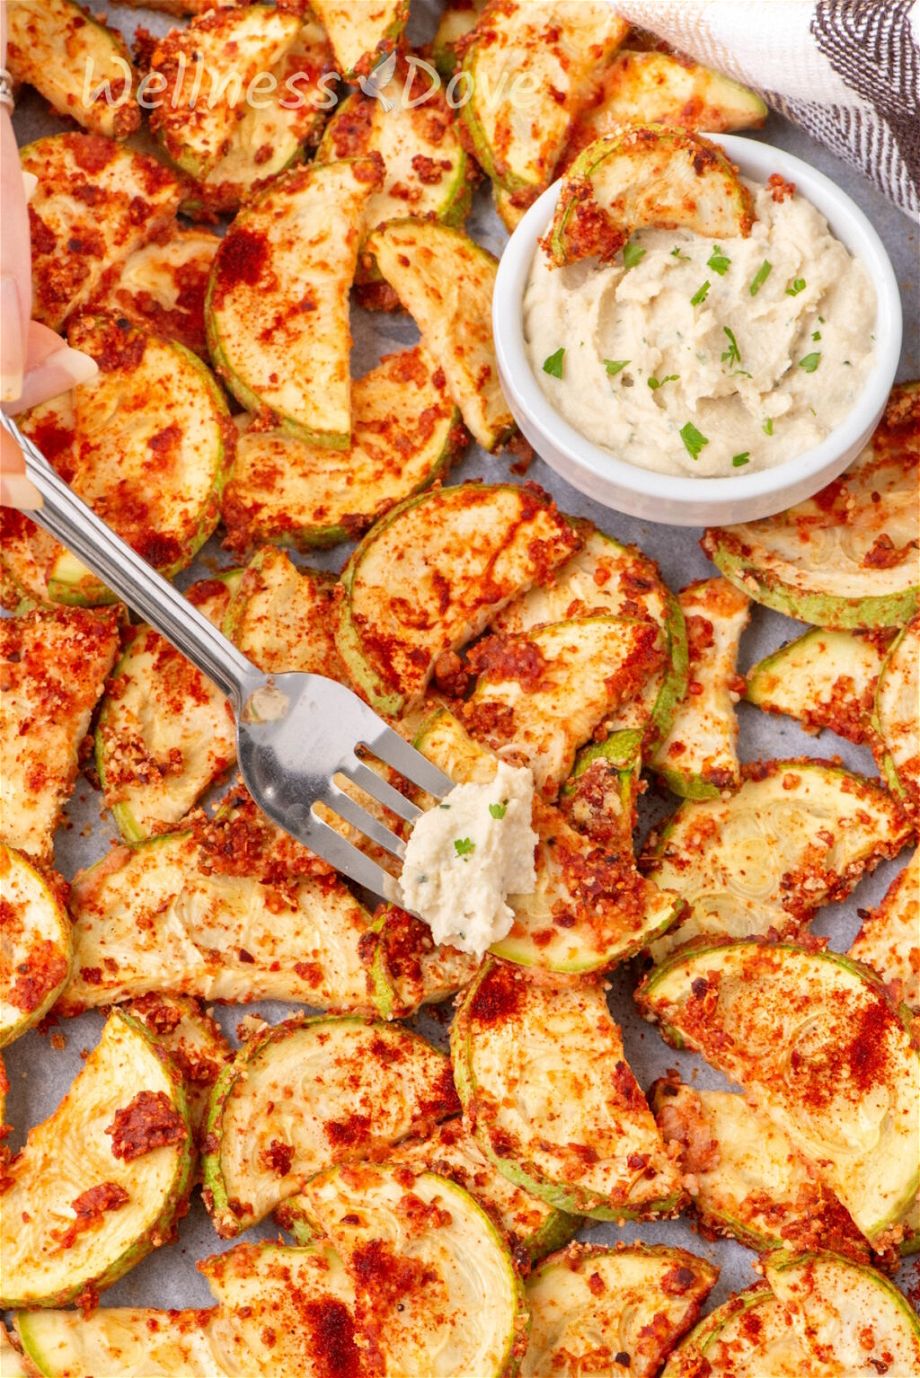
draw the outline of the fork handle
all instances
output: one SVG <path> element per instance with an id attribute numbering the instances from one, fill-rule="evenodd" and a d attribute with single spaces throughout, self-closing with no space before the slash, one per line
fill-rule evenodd
<path id="1" fill-rule="evenodd" d="M 0 411 L 0 423 L 23 450 L 27 474 L 42 496 L 44 506 L 28 515 L 72 552 L 121 599 L 144 618 L 230 698 L 238 715 L 250 692 L 264 679 L 260 671 L 199 611 L 110 528 L 70 488 L 9 416 Z"/>

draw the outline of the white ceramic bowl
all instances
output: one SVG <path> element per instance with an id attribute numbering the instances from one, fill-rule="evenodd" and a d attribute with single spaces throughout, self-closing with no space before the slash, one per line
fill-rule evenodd
<path id="1" fill-rule="evenodd" d="M 715 139 L 745 176 L 762 183 L 773 172 L 785 176 L 825 216 L 833 233 L 867 268 L 877 295 L 875 360 L 849 415 L 819 445 L 770 469 L 720 478 L 697 478 L 661 474 L 629 464 L 584 437 L 554 409 L 542 391 L 528 360 L 523 331 L 523 299 L 537 242 L 549 225 L 559 192 L 558 181 L 535 202 L 512 235 L 501 258 L 493 297 L 493 328 L 502 387 L 522 433 L 547 464 L 582 493 L 624 514 L 674 525 L 691 526 L 737 522 L 770 515 L 807 498 L 837 476 L 863 448 L 879 420 L 895 377 L 901 349 L 902 315 L 897 282 L 884 246 L 866 216 L 833 181 L 791 154 L 755 140 L 724 135 Z"/>

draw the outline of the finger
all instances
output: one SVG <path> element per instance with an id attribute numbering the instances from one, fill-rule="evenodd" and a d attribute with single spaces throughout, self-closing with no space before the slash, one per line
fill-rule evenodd
<path id="1" fill-rule="evenodd" d="M 67 342 L 63 337 L 48 327 L 37 321 L 30 321 L 27 333 L 26 354 L 26 372 L 36 369 L 51 355 L 65 347 Z"/>
<path id="2" fill-rule="evenodd" d="M 3 105 L 0 109 L 0 202 L 3 208 L 3 234 L 0 238 L 0 400 L 12 400 L 17 396 L 22 385 L 28 324 L 31 314 L 32 297 L 29 222 L 18 152 L 8 110 Z"/>
<path id="3" fill-rule="evenodd" d="M 10 415 L 16 415 L 29 408 L 50 400 L 78 385 L 92 381 L 98 374 L 98 366 L 89 355 L 65 345 L 60 345 L 57 349 L 46 357 L 36 368 L 31 368 L 25 377 L 20 398 L 14 403 L 7 405 L 6 409 Z"/>
<path id="4" fill-rule="evenodd" d="M 0 429 L 0 505 L 14 507 L 24 510 L 36 510 L 43 504 L 39 492 L 25 474 L 23 456 L 16 442 L 4 431 Z"/>

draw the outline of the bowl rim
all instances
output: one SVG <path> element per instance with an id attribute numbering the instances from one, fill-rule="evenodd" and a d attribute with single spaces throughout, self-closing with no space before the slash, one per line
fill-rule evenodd
<path id="1" fill-rule="evenodd" d="M 896 277 L 883 242 L 864 212 L 832 179 L 789 152 L 757 139 L 723 134 L 705 134 L 724 150 L 743 175 L 762 182 L 774 171 L 796 183 L 797 189 L 823 214 L 833 234 L 864 264 L 876 291 L 875 360 L 849 413 L 819 444 L 764 470 L 715 477 L 678 475 L 640 468 L 586 438 L 550 404 L 531 367 L 524 341 L 523 299 L 537 242 L 548 228 L 562 184 L 558 179 L 531 206 L 513 232 L 500 258 L 493 295 L 493 335 L 502 381 L 531 425 L 573 464 L 588 472 L 594 480 L 630 490 L 644 498 L 691 504 L 727 504 L 779 494 L 789 487 L 801 488 L 812 478 L 820 479 L 834 461 L 864 441 L 882 413 L 897 372 L 902 344 L 902 308 Z"/>

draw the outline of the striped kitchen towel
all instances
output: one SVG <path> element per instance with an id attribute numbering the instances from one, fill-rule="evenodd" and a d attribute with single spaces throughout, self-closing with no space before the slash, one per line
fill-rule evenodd
<path id="1" fill-rule="evenodd" d="M 647 29 L 678 50 L 758 90 L 770 104 L 868 175 L 889 199 L 914 218 L 920 220 L 920 0 L 612 0 L 619 11 L 634 24 Z"/>

